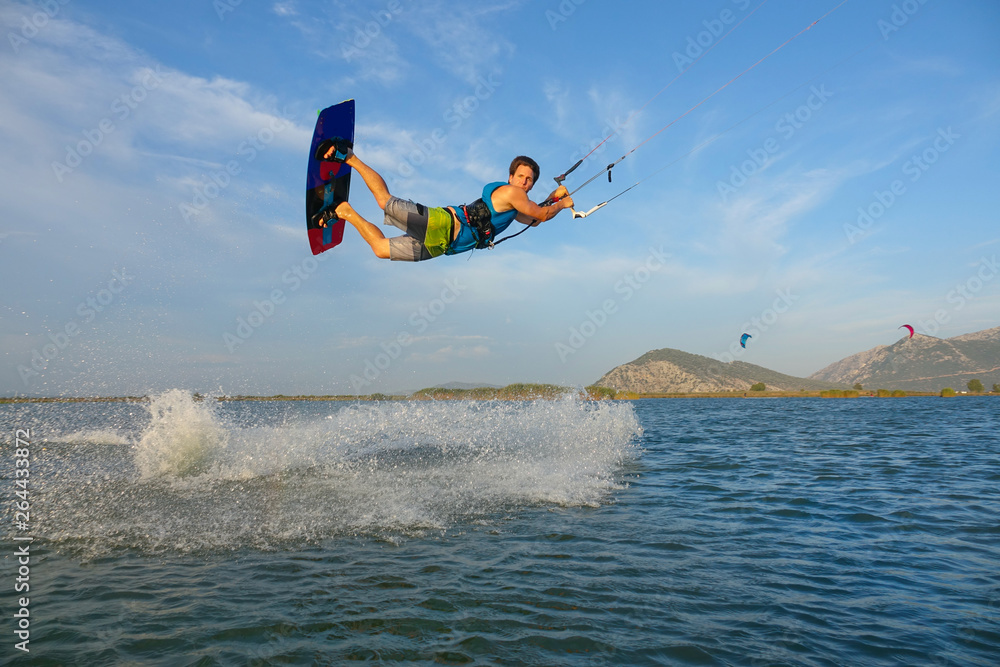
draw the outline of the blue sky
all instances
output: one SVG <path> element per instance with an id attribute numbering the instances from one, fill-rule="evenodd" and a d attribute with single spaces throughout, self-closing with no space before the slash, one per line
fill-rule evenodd
<path id="1" fill-rule="evenodd" d="M 696 2 L 517 1 L 247 2 L 212 0 L 148 3 L 55 1 L 0 3 L 4 40 L 0 47 L 0 275 L 2 279 L 0 395 L 144 394 L 174 388 L 225 394 L 359 393 L 408 390 L 449 382 L 586 384 L 650 350 L 667 347 L 804 376 L 853 353 L 898 340 L 902 323 L 943 338 L 1000 325 L 998 190 L 1000 179 L 1000 5 L 994 1 L 848 0 L 720 0 Z M 304 166 L 316 110 L 350 97 L 357 101 L 356 151 L 387 178 L 393 193 L 433 206 L 468 203 L 488 181 L 504 179 L 510 158 L 524 152 L 540 161 L 543 177 L 531 196 L 540 201 L 554 185 L 551 180 L 608 135 L 614 134 L 566 183 L 573 189 L 664 127 L 614 168 L 612 184 L 603 175 L 573 197 L 584 211 L 639 181 L 638 186 L 585 220 L 561 216 L 495 249 L 414 264 L 378 261 L 351 228 L 342 245 L 315 260 L 309 252 L 304 223 Z M 351 199 L 360 213 L 379 223 L 382 215 L 358 178 Z M 708 96 L 833 8 L 834 12 L 696 108 Z M 754 336 L 745 352 L 734 345 L 745 330 Z"/>

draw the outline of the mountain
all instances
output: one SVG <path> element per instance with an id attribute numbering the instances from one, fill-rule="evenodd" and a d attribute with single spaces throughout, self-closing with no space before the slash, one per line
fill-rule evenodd
<path id="1" fill-rule="evenodd" d="M 842 383 L 789 376 L 755 365 L 739 361 L 724 363 L 711 358 L 688 353 L 674 349 L 667 348 L 648 352 L 634 361 L 617 367 L 604 375 L 596 385 L 636 393 L 677 393 L 747 391 L 754 383 L 763 382 L 768 390 L 784 391 L 817 390 L 843 387 Z"/>
<path id="2" fill-rule="evenodd" d="M 811 375 L 809 379 L 851 385 L 859 383 L 868 389 L 884 388 L 917 391 L 937 391 L 945 387 L 964 390 L 969 380 L 979 379 L 988 391 L 995 384 L 1000 384 L 1000 327 L 946 339 L 917 334 L 911 338 L 907 337 L 889 346 L 879 346 L 843 359 Z"/>

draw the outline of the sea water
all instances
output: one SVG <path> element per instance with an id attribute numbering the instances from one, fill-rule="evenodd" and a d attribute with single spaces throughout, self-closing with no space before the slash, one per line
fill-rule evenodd
<path id="1" fill-rule="evenodd" d="M 0 662 L 43 665 L 448 664 L 461 665 L 1000 665 L 1000 400 L 990 397 L 871 399 L 673 399 L 612 402 L 565 400 L 522 402 L 196 402 L 187 392 L 171 391 L 141 403 L 16 404 L 0 406 L 4 508 Z M 17 430 L 28 432 L 30 522 L 17 526 Z M 31 591 L 16 593 L 18 551 L 28 544 Z M 17 611 L 30 612 L 28 654 L 19 648 Z"/>

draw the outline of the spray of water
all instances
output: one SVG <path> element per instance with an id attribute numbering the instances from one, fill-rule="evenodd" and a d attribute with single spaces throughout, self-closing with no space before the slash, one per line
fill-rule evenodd
<path id="1" fill-rule="evenodd" d="M 106 548 L 125 547 L 144 551 L 259 548 L 269 549 L 349 535 L 367 535 L 391 540 L 466 523 L 490 523 L 536 505 L 599 506 L 622 487 L 622 464 L 636 456 L 640 428 L 630 404 L 570 399 L 526 402 L 410 401 L 373 404 L 324 404 L 277 420 L 251 419 L 210 401 L 199 402 L 183 391 L 170 391 L 151 400 L 149 423 L 129 448 L 130 466 L 110 460 L 101 474 L 63 472 L 57 506 L 51 513 L 52 538 Z"/>
<path id="2" fill-rule="evenodd" d="M 220 426 L 210 404 L 195 402 L 191 395 L 175 389 L 153 398 L 150 404 L 151 422 L 139 441 L 135 455 L 135 462 L 144 479 L 166 476 L 182 477 L 204 472 L 215 458 L 226 448 L 228 432 Z"/>

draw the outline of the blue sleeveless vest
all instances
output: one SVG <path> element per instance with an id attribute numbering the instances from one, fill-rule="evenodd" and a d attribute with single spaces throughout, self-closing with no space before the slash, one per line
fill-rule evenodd
<path id="1" fill-rule="evenodd" d="M 497 236 L 503 232 L 514 220 L 518 213 L 516 209 L 497 213 L 492 203 L 492 194 L 499 187 L 508 184 L 504 182 L 495 182 L 487 185 L 483 188 L 482 201 L 489 210 L 490 220 Z M 476 236 L 466 217 L 464 206 L 455 206 L 454 209 L 461 224 L 460 233 L 451 243 L 446 253 L 450 255 L 468 251 L 476 247 L 477 243 Z"/>

